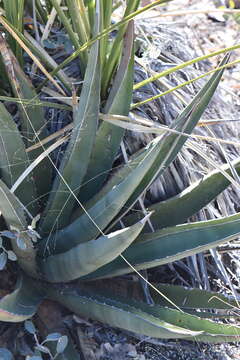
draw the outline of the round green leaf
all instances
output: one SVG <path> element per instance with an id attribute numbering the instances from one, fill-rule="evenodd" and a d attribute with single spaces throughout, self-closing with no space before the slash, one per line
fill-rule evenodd
<path id="1" fill-rule="evenodd" d="M 59 333 L 52 333 L 50 334 L 46 337 L 46 338 L 44 342 L 51 341 L 55 341 L 59 340 L 60 337 L 61 339 L 61 334 Z"/>
<path id="2" fill-rule="evenodd" d="M 13 360 L 13 356 L 10 351 L 4 348 L 0 348 L 0 360 Z"/>
<path id="3" fill-rule="evenodd" d="M 3 269 L 5 266 L 7 262 L 7 254 L 4 252 L 3 251 L 0 255 L 0 270 L 4 270 Z"/>
<path id="4" fill-rule="evenodd" d="M 57 347 L 56 349 L 57 353 L 63 353 L 63 352 L 67 346 L 68 342 L 68 338 L 65 334 L 64 336 L 61 336 L 58 341 L 57 343 Z"/>
<path id="5" fill-rule="evenodd" d="M 10 239 L 15 239 L 16 237 L 16 235 L 11 231 L 5 230 L 6 231 L 2 231 L 0 234 L 2 236 L 6 237 Z"/>
<path id="6" fill-rule="evenodd" d="M 33 335 L 37 332 L 35 327 L 32 321 L 28 320 L 24 322 L 24 326 L 26 331 L 27 331 L 31 334 L 33 334 Z"/>
<path id="7" fill-rule="evenodd" d="M 20 249 L 25 250 L 26 250 L 27 246 L 25 242 L 22 238 L 18 236 L 17 239 L 17 244 Z"/>
<path id="8" fill-rule="evenodd" d="M 17 256 L 16 255 L 12 250 L 8 250 L 10 251 L 7 251 L 7 255 L 8 259 L 12 261 L 16 261 L 17 260 Z"/>

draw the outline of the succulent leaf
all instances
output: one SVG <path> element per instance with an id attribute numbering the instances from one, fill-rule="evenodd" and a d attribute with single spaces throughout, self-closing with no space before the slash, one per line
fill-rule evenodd
<path id="1" fill-rule="evenodd" d="M 17 127 L 14 121 L 2 103 L 0 103 L 0 173 L 2 181 L 10 188 L 12 187 L 15 182 L 22 173 L 30 163 L 28 156 L 25 150 L 25 146 L 22 139 Z M 19 187 L 16 191 L 16 194 L 24 205 L 30 204 L 28 208 L 30 212 L 34 215 L 38 212 L 37 203 L 33 201 L 36 197 L 35 190 L 35 185 L 32 177 L 28 176 L 26 180 Z"/>
<path id="2" fill-rule="evenodd" d="M 71 310 L 80 315 L 93 318 L 94 319 L 110 325 L 111 326 L 122 328 L 149 336 L 169 339 L 170 338 L 182 338 L 199 335 L 203 331 L 193 331 L 177 326 L 170 324 L 147 312 L 143 311 L 139 308 L 127 304 L 127 302 L 122 302 L 105 297 L 92 293 L 87 292 L 82 290 L 78 291 L 64 290 L 60 294 L 56 289 L 50 288 L 48 294 L 51 298 L 56 299 Z"/>
<path id="3" fill-rule="evenodd" d="M 180 326 L 188 329 L 194 331 L 202 331 L 202 334 L 198 334 L 199 338 L 203 337 L 206 339 L 210 338 L 212 342 L 229 341 L 228 337 L 235 340 L 239 338 L 240 334 L 240 327 L 228 324 L 216 323 L 210 320 L 201 318 L 195 315 L 188 314 L 174 309 L 169 309 L 165 307 L 161 307 L 157 305 L 153 306 L 148 305 L 143 303 L 138 303 L 138 307 L 144 311 L 144 310 L 153 315 L 167 322 L 176 326 Z"/>
<path id="4" fill-rule="evenodd" d="M 181 286 L 177 285 L 165 284 L 156 284 L 155 287 L 168 298 L 172 300 L 174 304 L 183 309 L 213 309 L 230 310 L 234 310 L 238 308 L 238 305 L 236 301 L 232 296 L 228 297 L 216 292 L 208 291 L 195 288 L 188 288 Z M 169 306 L 169 302 L 168 302 L 155 291 L 150 288 L 151 295 L 155 303 L 164 306 Z"/>
<path id="5" fill-rule="evenodd" d="M 33 276 L 37 274 L 37 270 L 35 258 L 36 257 L 35 250 L 33 247 L 32 240 L 26 231 L 28 226 L 23 206 L 15 196 L 8 188 L 0 178 L 0 211 L 6 223 L 11 231 L 13 231 L 16 236 L 15 238 L 11 238 L 11 242 L 12 248 L 18 259 L 19 264 L 25 271 Z M 21 236 L 21 238 L 24 242 L 27 248 L 22 249 L 18 246 L 17 241 L 18 236 Z"/>
<path id="6" fill-rule="evenodd" d="M 107 57 L 103 71 L 103 73 L 107 74 L 105 76 L 102 80 L 102 84 L 103 94 L 105 94 L 109 86 L 109 84 L 119 61 L 121 51 L 121 47 L 124 46 L 123 42 L 126 37 L 127 31 L 127 27 L 129 24 L 128 22 L 120 27 L 119 28 L 116 36 L 111 47 L 111 50 L 108 57 Z M 127 2 L 125 12 L 123 18 L 125 18 L 129 15 L 135 11 L 136 11 L 139 6 L 140 0 L 134 0 Z"/>
<path id="7" fill-rule="evenodd" d="M 30 318 L 34 315 L 37 310 L 37 308 L 44 296 L 44 294 L 37 290 L 32 284 L 32 280 L 21 277 L 18 283 L 17 289 L 10 294 L 3 297 L 0 301 L 0 321 L 15 322 L 20 322 Z"/>
<path id="8" fill-rule="evenodd" d="M 172 133 L 164 135 L 158 157 L 156 159 L 153 165 L 145 175 L 143 179 L 125 204 L 124 208 L 121 212 L 122 216 L 135 202 L 142 193 L 138 190 L 144 191 L 157 175 L 161 175 L 166 167 L 174 160 L 176 154 L 180 151 L 186 140 L 186 137 Z M 190 133 L 199 120 L 203 112 L 207 106 L 220 80 L 222 74 L 222 70 L 213 75 L 192 101 L 178 117 L 173 125 L 174 128 L 180 132 Z M 133 155 L 128 163 L 115 173 L 99 192 L 86 204 L 85 208 L 88 209 L 96 202 L 109 192 L 111 188 L 115 187 L 135 169 L 146 155 L 147 149 L 144 149 Z M 73 215 L 73 219 L 80 215 L 78 209 Z M 134 219 L 136 215 L 131 215 L 125 219 L 127 220 L 132 218 Z M 225 57 L 221 64 L 224 64 L 229 58 Z M 167 217 L 168 221 L 173 217 L 168 214 Z M 157 215 L 153 215 L 153 219 L 157 219 Z M 212 189 L 209 193 L 209 198 L 212 191 L 215 193 Z M 186 208 L 183 213 L 188 212 Z M 175 214 L 177 208 L 174 208 Z M 116 223 L 117 219 L 113 222 Z M 155 226 L 158 228 L 159 225 Z"/>
<path id="9" fill-rule="evenodd" d="M 116 171 L 112 167 L 119 162 L 118 154 L 124 134 L 123 124 L 111 118 L 112 123 L 105 121 L 98 123 L 109 115 L 128 115 L 133 91 L 156 77 L 152 77 L 133 87 L 134 59 L 134 31 L 132 18 L 143 11 L 164 2 L 159 0 L 136 11 L 140 4 L 140 0 L 126 1 L 125 14 L 123 20 L 111 26 L 112 14 L 118 4 L 110 0 L 65 0 L 65 10 L 58 0 L 32 2 L 21 0 L 18 7 L 14 7 L 14 0 L 2 0 L 4 15 L 0 17 L 1 24 L 10 35 L 0 36 L 1 53 L 0 68 L 5 67 L 6 73 L 0 75 L 2 83 L 5 75 L 9 80 L 2 92 L 11 86 L 18 106 L 21 122 L 19 128 L 0 102 L 0 236 L 0 268 L 4 267 L 7 260 L 17 261 L 23 273 L 14 292 L 0 299 L 0 321 L 17 322 L 26 320 L 33 316 L 43 298 L 56 300 L 81 316 L 86 316 L 119 328 L 153 337 L 169 339 L 174 338 L 213 342 L 236 341 L 240 340 L 240 327 L 219 320 L 239 317 L 239 305 L 236 299 L 212 292 L 161 284 L 148 287 L 154 304 L 150 306 L 137 299 L 143 299 L 143 290 L 129 281 L 123 290 L 128 297 L 117 296 L 109 291 L 113 288 L 119 290 L 119 283 L 112 285 L 105 278 L 121 275 L 150 268 L 178 260 L 212 248 L 240 236 L 240 213 L 220 219 L 178 225 L 206 205 L 229 185 L 229 177 L 224 177 L 224 172 L 230 174 L 231 168 L 227 165 L 213 172 L 175 197 L 148 207 L 155 212 L 150 220 L 156 231 L 150 232 L 146 225 L 150 214 L 138 222 L 138 215 L 124 216 L 147 190 L 150 184 L 170 165 L 185 144 L 212 98 L 222 76 L 223 69 L 216 71 L 191 102 L 169 127 L 143 149 L 131 156 L 130 160 Z M 79 69 L 80 74 L 85 74 L 78 105 L 73 105 L 73 131 L 54 144 L 70 139 L 64 151 L 54 166 L 56 177 L 52 178 L 52 163 L 41 141 L 47 142 L 66 131 L 66 127 L 52 136 L 48 136 L 44 114 L 35 90 L 18 62 L 23 64 L 22 47 L 42 70 L 46 78 L 37 91 L 50 79 L 63 94 L 62 89 L 41 64 L 29 51 L 28 46 L 49 68 L 54 68 L 55 60 L 35 42 L 41 39 L 36 26 L 36 41 L 23 30 L 24 15 L 29 12 L 36 14 L 34 20 L 45 26 L 42 40 L 53 24 L 56 16 L 63 26 L 63 33 L 69 35 L 68 44 L 77 50 L 52 71 L 69 92 L 71 80 L 61 68 L 79 55 L 81 65 Z M 57 359 L 79 358 L 69 337 L 53 333 L 40 344 L 38 340 L 33 358 L 48 355 Z M 32 322 L 27 321 L 24 328 L 35 337 L 37 331 Z M 35 167 L 36 162 L 28 164 L 40 154 L 43 161 Z M 238 158 L 233 164 L 239 174 L 240 163 Z M 219 66 L 225 66 L 229 60 L 227 54 Z M 5 247 L 5 241 L 11 241 L 12 248 Z M 33 150 L 24 146 L 41 145 Z M 95 284 L 87 281 L 103 278 Z M 61 38 L 57 34 L 56 50 Z M 3 102 L 12 98 L 1 96 Z M 169 74 L 171 69 L 157 76 Z M 221 54 L 227 49 L 213 53 Z M 79 279 L 69 285 L 65 283 Z M 184 67 L 183 63 L 174 70 Z"/>
<path id="10" fill-rule="evenodd" d="M 40 267 L 43 273 L 43 277 L 50 282 L 57 282 L 70 281 L 78 278 L 92 272 L 111 261 L 121 254 L 135 239 L 141 231 L 149 217 L 149 214 L 146 217 L 136 224 L 110 234 L 101 236 L 97 240 L 93 240 L 80 244 L 65 252 L 55 255 L 53 255 L 39 261 Z"/>
<path id="11" fill-rule="evenodd" d="M 190 134 L 191 133 L 203 114 L 213 96 L 216 89 L 221 79 L 224 69 L 222 69 L 214 73 L 204 86 L 194 98 L 192 101 L 176 119 L 170 127 L 178 131 Z M 131 207 L 139 197 L 153 181 L 155 178 L 163 173 L 165 168 L 173 161 L 185 143 L 187 139 L 186 137 L 178 134 L 170 133 L 172 134 L 165 134 L 162 143 L 162 147 L 159 155 L 150 169 L 139 185 L 138 185 L 126 204 L 126 209 Z M 228 62 L 229 57 L 227 54 L 219 65 L 222 66 Z M 126 210 L 122 212 L 126 214 Z"/>
<path id="12" fill-rule="evenodd" d="M 86 202 L 101 189 L 102 185 L 111 169 L 113 163 L 117 153 L 124 134 L 124 130 L 109 123 L 103 121 L 99 127 L 97 132 L 95 144 L 93 149 L 89 166 L 84 182 L 87 185 L 84 185 L 80 192 L 79 197 L 81 201 Z M 133 80 L 133 72 L 134 58 L 132 49 L 133 47 L 133 24 L 131 23 L 128 27 L 124 41 L 124 46 L 120 65 L 116 75 L 113 81 L 113 85 L 111 89 L 105 106 L 103 112 L 113 114 L 128 115 L 132 98 Z"/>
<path id="13" fill-rule="evenodd" d="M 190 186 L 177 195 L 167 200 L 151 205 L 148 209 L 148 211 L 152 211 L 151 222 L 155 229 L 159 229 L 184 223 L 188 218 L 196 213 L 213 200 L 230 185 L 230 181 L 224 176 L 222 172 L 218 170 L 214 170 L 195 183 Z M 140 218 L 140 214 L 137 212 L 124 218 L 125 225 L 130 225 L 135 222 Z M 232 162 L 232 166 L 236 169 L 237 173 L 240 174 L 240 160 L 239 158 Z M 220 167 L 221 169 L 231 175 L 230 165 L 226 164 Z M 143 232 L 148 232 L 149 230 L 147 223 Z"/>
<path id="14" fill-rule="evenodd" d="M 13 92 L 17 98 L 30 99 L 28 100 L 37 99 L 37 94 L 29 80 L 21 68 L 16 58 L 9 47 L 4 38 L 0 35 L 0 41 L 3 48 L 1 53 L 12 88 Z M 19 109 L 21 117 L 21 132 L 26 145 L 27 146 L 33 145 L 34 143 L 47 136 L 46 122 L 44 116 L 44 112 L 41 106 L 33 105 L 26 106 L 20 102 Z M 49 192 L 51 181 L 51 167 L 47 158 L 46 158 L 33 171 L 34 181 L 35 179 L 37 193 L 41 196 Z M 42 150 L 42 148 L 30 152 L 29 156 L 32 161 L 39 155 Z"/>
<path id="15" fill-rule="evenodd" d="M 236 238 L 240 232 L 240 212 L 235 215 L 226 217 L 221 219 L 197 222 L 167 228 L 151 233 L 143 234 L 138 237 L 138 241 L 130 246 L 122 255 L 138 270 L 150 268 L 172 262 L 215 247 L 223 243 Z M 93 279 L 101 277 L 115 276 L 128 273 L 133 271 L 120 256 L 112 262 L 84 278 L 89 279 Z"/>
<path id="16" fill-rule="evenodd" d="M 69 223 L 69 218 L 73 209 L 76 204 L 76 200 L 70 192 L 70 190 L 76 195 L 78 192 L 86 172 L 97 129 L 98 123 L 100 100 L 100 81 L 99 44 L 97 40 L 92 47 L 89 56 L 89 60 L 86 71 L 80 98 L 76 111 L 74 113 L 74 119 L 73 128 L 70 140 L 61 162 L 60 171 L 62 178 L 57 175 L 54 182 L 52 190 L 43 218 L 43 222 L 40 226 L 42 232 L 47 233 L 54 230 L 53 225 L 56 218 L 57 224 L 61 228 L 65 226 Z M 96 25 L 95 32 L 99 33 L 100 19 L 96 16 Z"/>
<path id="17" fill-rule="evenodd" d="M 188 331 L 193 332 L 187 337 L 190 339 L 200 338 L 209 339 L 213 342 L 230 341 L 236 341 L 240 335 L 240 328 L 229 324 L 215 323 L 210 320 L 202 319 L 196 316 L 185 313 L 178 310 L 170 309 L 156 305 L 150 306 L 144 303 L 117 296 L 109 295 L 105 296 L 95 291 L 81 290 L 65 289 L 60 293 L 52 288 L 49 292 L 50 297 L 56 298 L 64 305 L 79 315 L 90 317 L 116 327 L 122 328 L 149 336 L 160 338 L 184 338 Z"/>
<path id="18" fill-rule="evenodd" d="M 158 137 L 148 145 L 148 149 L 144 158 L 139 164 L 119 185 L 114 187 L 85 213 L 78 218 L 68 226 L 49 237 L 42 240 L 39 245 L 42 253 L 46 248 L 47 244 L 49 254 L 56 254 L 60 252 L 63 252 L 76 245 L 80 242 L 84 242 L 96 238 L 99 234 L 119 212 L 125 204 L 129 197 L 151 167 L 159 153 L 161 146 L 161 137 Z"/>

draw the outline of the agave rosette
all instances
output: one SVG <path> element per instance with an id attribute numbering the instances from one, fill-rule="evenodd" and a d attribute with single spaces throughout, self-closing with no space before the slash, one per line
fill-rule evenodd
<path id="1" fill-rule="evenodd" d="M 216 342 L 239 340 L 240 327 L 212 321 L 213 317 L 221 319 L 231 315 L 238 305 L 234 300 L 210 292 L 164 285 L 155 285 L 159 292 L 151 292 L 156 305 L 150 306 L 144 302 L 103 291 L 91 284 L 93 280 L 112 277 L 158 266 L 210 249 L 239 236 L 240 230 L 240 213 L 221 219 L 183 224 L 187 219 L 211 201 L 229 185 L 230 181 L 222 173 L 231 173 L 228 165 L 207 175 L 202 181 L 194 184 L 177 196 L 151 206 L 147 215 L 131 214 L 130 210 L 155 179 L 171 164 L 187 140 L 186 134 L 191 134 L 209 103 L 221 79 L 223 69 L 216 71 L 170 127 L 176 131 L 158 136 L 109 176 L 124 136 L 124 129 L 106 121 L 100 121 L 100 113 L 123 115 L 129 115 L 133 88 L 134 55 L 133 46 L 133 20 L 127 21 L 129 15 L 138 9 L 139 1 L 128 1 L 123 21 L 114 41 L 105 29 L 111 28 L 112 1 L 86 1 L 66 1 L 68 13 L 64 13 L 56 0 L 47 1 L 50 10 L 54 8 L 69 35 L 75 50 L 86 43 L 90 46 L 80 53 L 79 59 L 84 75 L 79 100 L 73 107 L 73 127 L 58 168 L 51 156 L 46 154 L 51 145 L 43 145 L 32 151 L 28 151 L 29 146 L 43 141 L 46 135 L 44 114 L 41 107 L 34 103 L 30 106 L 19 105 L 21 127 L 17 126 L 4 104 L 0 103 L 0 210 L 11 237 L 11 244 L 22 272 L 15 291 L 0 300 L 0 320 L 15 322 L 26 320 L 34 315 L 41 300 L 47 297 L 58 301 L 75 312 L 117 327 L 159 338 L 180 338 Z M 37 93 L 18 64 L 15 56 L 2 37 L 2 42 L 13 59 L 12 66 L 15 75 L 13 80 L 9 72 L 9 81 L 15 96 L 30 100 L 36 98 Z M 39 20 L 46 25 L 48 6 L 45 10 L 37 0 L 37 15 Z M 57 76 L 61 85 L 68 92 L 65 74 L 58 71 Z M 149 232 L 149 217 L 154 225 L 155 232 Z M 23 37 L 13 22 L 11 29 Z M 220 309 L 222 314 L 207 312 L 211 309 Z M 41 213 L 34 229 L 29 227 L 38 217 Z M 239 172 L 239 158 L 233 165 Z M 229 58 L 225 56 L 220 65 L 225 65 Z M 20 49 L 15 47 L 15 53 L 21 58 Z M 8 11 L 3 21 L 9 22 Z M 33 44 L 26 35 L 24 41 Z M 19 237 L 24 245 L 19 247 Z M 81 9 L 89 10 L 81 13 Z"/>

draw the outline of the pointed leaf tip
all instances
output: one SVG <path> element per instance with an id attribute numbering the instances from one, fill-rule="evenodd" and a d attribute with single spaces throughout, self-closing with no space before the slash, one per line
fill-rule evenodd
<path id="1" fill-rule="evenodd" d="M 55 255 L 51 255 L 43 259 L 39 260 L 39 265 L 43 274 L 44 278 L 50 282 L 57 282 L 70 281 L 86 275 L 97 270 L 99 268 L 107 264 L 119 256 L 123 251 L 127 249 L 132 242 L 138 237 L 144 226 L 144 222 L 140 221 L 133 225 L 100 237 L 83 243 L 81 243 L 67 251 Z M 142 220 L 146 221 L 149 218 L 150 214 L 149 214 Z"/>
<path id="2" fill-rule="evenodd" d="M 140 223 L 144 225 L 145 225 L 147 221 L 148 221 L 151 216 L 153 212 L 149 212 L 144 218 L 140 220 Z"/>

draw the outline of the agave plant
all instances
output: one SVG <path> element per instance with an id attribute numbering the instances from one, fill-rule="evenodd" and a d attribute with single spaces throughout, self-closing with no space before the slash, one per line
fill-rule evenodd
<path id="1" fill-rule="evenodd" d="M 128 1 L 124 18 L 115 38 L 108 36 L 112 10 L 112 1 L 66 1 L 69 14 L 65 15 L 56 0 L 46 1 L 46 9 L 37 1 L 38 17 L 45 21 L 45 12 L 54 7 L 65 26 L 75 49 L 87 41 L 91 50 L 84 49 L 79 59 L 84 76 L 79 98 L 72 106 L 72 131 L 52 143 L 47 136 L 46 123 L 42 109 L 36 102 L 26 106 L 26 100 L 36 99 L 36 92 L 19 65 L 13 51 L 21 57 L 19 50 L 9 48 L 4 37 L 0 38 L 3 51 L 2 62 L 7 69 L 9 83 L 15 96 L 19 98 L 19 112 L 21 123 L 18 127 L 4 104 L 0 103 L 0 175 L 0 208 L 3 221 L 0 229 L 4 244 L 10 240 L 12 249 L 17 257 L 20 274 L 15 291 L 0 300 L 0 320 L 10 322 L 23 321 L 32 317 L 43 299 L 48 298 L 59 302 L 74 312 L 103 322 L 115 327 L 159 338 L 180 338 L 212 342 L 232 341 L 239 340 L 240 330 L 238 326 L 211 321 L 237 315 L 238 304 L 236 300 L 206 291 L 169 285 L 151 285 L 150 290 L 155 303 L 151 306 L 143 301 L 106 290 L 101 279 L 111 278 L 172 262 L 214 247 L 240 236 L 240 213 L 220 219 L 193 223 L 183 223 L 190 217 L 211 201 L 231 183 L 231 166 L 225 165 L 213 172 L 175 197 L 151 206 L 146 213 L 130 211 L 151 184 L 172 162 L 181 150 L 209 103 L 221 79 L 223 69 L 216 71 L 200 91 L 178 116 L 169 128 L 117 168 L 115 160 L 124 136 L 124 129 L 116 124 L 106 121 L 106 113 L 125 117 L 129 114 L 133 88 L 134 57 L 133 44 L 133 21 L 125 21 L 139 7 L 139 0 Z M 57 159 L 50 153 L 63 143 L 67 143 Z M 66 92 L 64 73 L 58 72 L 59 83 Z M 240 172 L 240 159 L 232 165 Z M 150 232 L 149 221 L 154 225 L 155 232 Z M 7 24 L 9 19 L 1 17 L 1 22 Z M 228 60 L 227 55 L 220 65 L 224 66 Z M 221 315 L 209 309 L 221 309 Z M 69 28 L 68 15 L 71 19 L 73 28 Z M 15 34 L 20 34 L 15 27 Z M 11 62 L 6 61 L 7 55 Z"/>

